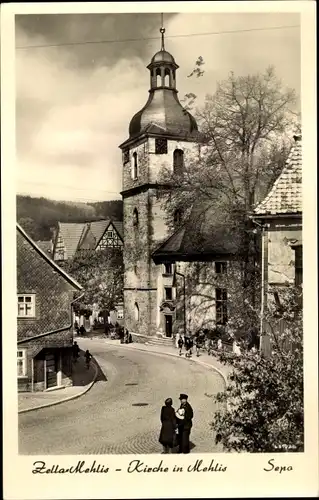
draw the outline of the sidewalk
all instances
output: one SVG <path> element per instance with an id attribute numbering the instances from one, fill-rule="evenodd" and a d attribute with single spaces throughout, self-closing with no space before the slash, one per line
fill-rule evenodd
<path id="1" fill-rule="evenodd" d="M 97 337 L 90 336 L 92 337 L 84 337 L 80 340 L 88 339 L 92 341 L 96 340 L 110 345 L 118 345 L 126 349 L 134 349 L 161 354 L 167 354 L 165 355 L 175 356 L 182 359 L 186 362 L 197 362 L 205 365 L 214 369 L 222 375 L 226 383 L 229 374 L 232 370 L 232 368 L 219 362 L 216 356 L 212 355 L 209 356 L 206 351 L 202 350 L 200 351 L 200 355 L 198 358 L 196 355 L 195 349 L 193 349 L 193 354 L 191 358 L 185 358 L 185 350 L 183 350 L 182 356 L 179 356 L 179 351 L 174 345 L 170 346 L 149 344 L 138 343 L 124 344 L 120 344 L 118 340 L 111 340 L 107 338 Z"/>
<path id="2" fill-rule="evenodd" d="M 98 371 L 94 361 L 91 362 L 89 370 L 87 370 L 83 352 L 82 352 L 76 363 L 73 363 L 73 372 L 72 376 L 73 380 L 73 386 L 58 389 L 51 391 L 18 393 L 18 413 L 22 413 L 43 407 L 55 405 L 78 397 L 86 393 L 91 388 L 95 381 Z"/>

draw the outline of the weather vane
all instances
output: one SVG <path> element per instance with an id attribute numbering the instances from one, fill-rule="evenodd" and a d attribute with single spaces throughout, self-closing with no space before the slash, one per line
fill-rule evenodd
<path id="1" fill-rule="evenodd" d="M 165 29 L 163 25 L 164 24 L 163 17 L 163 12 L 161 15 L 161 26 L 160 30 L 161 36 L 162 37 L 161 40 L 161 50 L 163 51 L 165 50 L 164 45 L 164 39 Z"/>

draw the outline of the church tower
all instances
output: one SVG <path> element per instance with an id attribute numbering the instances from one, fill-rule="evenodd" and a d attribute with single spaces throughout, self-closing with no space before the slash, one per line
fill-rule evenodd
<path id="1" fill-rule="evenodd" d="M 165 50 L 164 43 L 165 28 L 161 28 L 161 50 L 155 54 L 147 67 L 150 73 L 150 87 L 148 100 L 143 108 L 132 117 L 129 127 L 129 138 L 121 144 L 123 169 L 123 190 L 124 258 L 124 323 L 129 332 L 147 336 L 159 335 L 170 337 L 174 334 L 175 306 L 174 270 L 172 265 L 155 265 L 152 259 L 152 254 L 156 249 L 169 235 L 162 203 L 162 198 L 166 188 L 160 184 L 161 170 L 169 168 L 172 172 L 181 173 L 187 158 L 198 151 L 202 136 L 198 131 L 196 122 L 190 113 L 183 108 L 178 99 L 176 85 L 176 72 L 178 68 L 173 56 Z"/>

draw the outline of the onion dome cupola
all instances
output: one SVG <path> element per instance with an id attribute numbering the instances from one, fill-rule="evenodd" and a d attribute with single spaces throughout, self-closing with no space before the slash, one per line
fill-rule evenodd
<path id="1" fill-rule="evenodd" d="M 165 50 L 164 43 L 164 36 L 165 30 L 162 26 L 160 30 L 162 38 L 161 50 L 156 53 L 147 67 L 150 72 L 150 87 L 148 100 L 144 107 L 137 113 L 133 117 L 130 123 L 129 130 L 130 139 L 135 137 L 146 131 L 158 134 L 169 135 L 181 137 L 195 136 L 200 135 L 197 126 L 196 121 L 190 113 L 183 108 L 177 97 L 176 82 L 176 71 L 178 67 L 173 56 Z"/>

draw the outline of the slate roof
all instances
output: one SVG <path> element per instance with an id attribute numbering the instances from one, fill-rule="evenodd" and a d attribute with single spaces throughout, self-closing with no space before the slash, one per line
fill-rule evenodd
<path id="1" fill-rule="evenodd" d="M 176 260 L 187 261 L 204 259 L 205 260 L 213 260 L 217 258 L 224 258 L 234 256 L 239 254 L 241 250 L 242 232 L 239 227 L 234 224 L 228 216 L 217 207 L 212 205 L 212 201 L 201 201 L 197 202 L 193 208 L 189 219 L 162 244 L 156 250 L 153 254 L 153 259 L 157 264 L 166 260 Z"/>
<path id="2" fill-rule="evenodd" d="M 72 258 L 75 254 L 83 231 L 86 226 L 86 223 L 64 223 L 58 222 L 59 229 L 59 233 L 61 234 L 65 246 L 67 259 Z"/>
<path id="3" fill-rule="evenodd" d="M 122 221 L 118 221 L 112 220 L 114 221 L 111 221 L 116 230 L 123 241 L 124 236 L 124 232 L 123 223 Z"/>
<path id="4" fill-rule="evenodd" d="M 36 251 L 49 265 L 69 282 L 74 288 L 78 290 L 82 290 L 82 286 L 68 274 L 62 269 L 34 242 L 27 234 L 17 222 L 16 226 L 17 232 L 21 234 L 24 239 L 28 241 L 28 242 Z"/>
<path id="5" fill-rule="evenodd" d="M 123 240 L 123 222 L 119 221 L 114 221 L 110 219 L 105 219 L 103 220 L 84 223 L 58 223 L 59 227 L 59 232 L 62 236 L 66 251 L 67 259 L 73 258 L 77 250 L 84 245 L 85 248 L 89 247 L 95 249 L 109 225 L 112 224 L 115 228 L 122 240 Z M 94 237 L 94 242 L 90 240 Z"/>
<path id="6" fill-rule="evenodd" d="M 301 136 L 295 136 L 295 143 L 292 148 L 285 165 L 281 173 L 266 197 L 256 208 L 254 212 L 257 215 L 272 215 L 295 214 L 302 214 L 302 149 Z"/>

